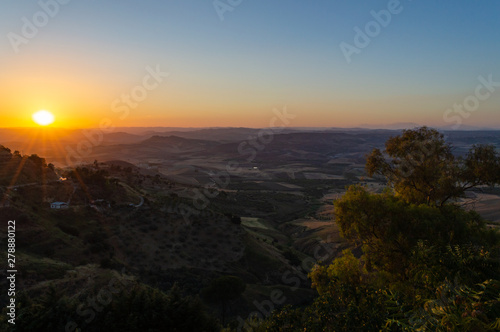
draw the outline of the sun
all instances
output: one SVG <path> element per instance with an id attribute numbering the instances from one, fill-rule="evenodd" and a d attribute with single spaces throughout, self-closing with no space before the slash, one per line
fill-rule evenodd
<path id="1" fill-rule="evenodd" d="M 41 126 L 45 126 L 49 125 L 53 123 L 55 119 L 54 115 L 50 112 L 46 110 L 40 110 L 32 115 L 32 118 L 34 122 Z"/>

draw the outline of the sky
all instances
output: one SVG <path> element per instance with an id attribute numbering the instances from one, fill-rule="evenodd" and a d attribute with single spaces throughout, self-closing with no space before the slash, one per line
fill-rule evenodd
<path id="1" fill-rule="evenodd" d="M 473 126 L 500 128 L 500 2 L 492 0 L 474 1 L 426 0 L 354 1 L 325 0 L 307 1 L 273 0 L 225 0 L 111 1 L 51 0 L 29 1 L 3 0 L 0 5 L 0 127 L 36 126 L 31 117 L 34 112 L 45 108 L 55 115 L 54 126 L 66 128 L 98 127 L 103 124 L 121 127 L 142 126 L 189 127 L 267 127 L 277 111 L 285 111 L 294 116 L 288 125 L 295 127 L 352 127 L 361 125 L 380 126 L 393 123 L 408 122 L 424 125 L 463 127 Z"/>

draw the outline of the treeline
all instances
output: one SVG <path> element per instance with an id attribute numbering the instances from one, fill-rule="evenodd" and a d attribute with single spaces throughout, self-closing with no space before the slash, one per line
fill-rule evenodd
<path id="1" fill-rule="evenodd" d="M 312 304 L 299 307 L 286 306 L 275 311 L 265 321 L 247 321 L 239 327 L 248 331 L 500 331 L 500 236 L 497 230 L 488 226 L 478 213 L 465 209 L 462 201 L 467 190 L 500 184 L 500 156 L 493 146 L 475 146 L 462 159 L 453 155 L 452 148 L 437 131 L 425 127 L 406 131 L 401 135 L 388 140 L 384 151 L 375 150 L 368 156 L 366 168 L 370 176 L 383 178 L 389 185 L 384 193 L 376 194 L 359 185 L 350 186 L 345 195 L 335 202 L 335 220 L 343 236 L 363 255 L 357 255 L 348 250 L 330 264 L 315 266 L 309 276 L 318 295 Z M 223 277 L 215 280 L 201 292 L 202 299 L 218 308 L 219 319 L 208 316 L 198 298 L 184 297 L 176 286 L 166 293 L 136 282 L 125 287 L 109 288 L 111 299 L 103 297 L 102 289 L 87 290 L 72 296 L 65 295 L 56 288 L 50 288 L 40 296 L 19 295 L 16 324 L 11 331 L 221 331 L 226 322 L 226 313 L 232 302 L 242 294 L 246 287 L 237 277 Z M 79 169 L 68 176 L 79 176 L 91 183 L 104 183 L 108 175 L 98 170 Z M 0 326 L 7 326 L 5 310 L 0 319 Z M 102 301 L 96 304 L 89 303 L 89 299 Z"/>
<path id="2" fill-rule="evenodd" d="M 13 152 L 8 148 L 0 144 L 0 185 L 2 186 L 15 185 L 27 183 L 41 182 L 42 179 L 55 180 L 56 176 L 54 172 L 55 167 L 52 163 L 47 164 L 45 159 L 40 157 L 36 154 L 27 155 L 23 155 L 17 150 Z"/>
<path id="3" fill-rule="evenodd" d="M 99 290 L 82 293 L 78 298 L 65 296 L 54 286 L 48 288 L 41 296 L 34 298 L 22 293 L 17 299 L 18 304 L 15 325 L 7 324 L 5 309 L 0 320 L 0 324 L 5 330 L 18 332 L 31 331 L 43 332 L 64 331 L 100 331 L 168 331 L 189 332 L 193 331 L 208 332 L 220 330 L 217 321 L 206 314 L 203 306 L 199 299 L 182 296 L 179 289 L 175 285 L 170 291 L 166 293 L 142 284 L 134 283 L 117 279 L 112 279 L 107 287 Z"/>

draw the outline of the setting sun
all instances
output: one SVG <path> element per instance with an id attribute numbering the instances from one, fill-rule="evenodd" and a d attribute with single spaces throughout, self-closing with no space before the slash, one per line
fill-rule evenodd
<path id="1" fill-rule="evenodd" d="M 36 122 L 38 125 L 45 126 L 49 125 L 53 123 L 55 119 L 54 115 L 48 111 L 44 110 L 37 111 L 39 112 L 34 113 L 32 117 L 34 122 Z"/>

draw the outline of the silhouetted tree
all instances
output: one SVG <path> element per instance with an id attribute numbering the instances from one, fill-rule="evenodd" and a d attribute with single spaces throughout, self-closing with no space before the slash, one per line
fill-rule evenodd
<path id="1" fill-rule="evenodd" d="M 2 145 L 0 145 L 0 151 L 4 151 L 10 154 L 11 152 L 12 151 L 8 148 Z"/>
<path id="2" fill-rule="evenodd" d="M 423 127 L 418 129 L 403 131 L 402 135 L 390 138 L 386 143 L 384 154 L 377 148 L 368 156 L 366 166 L 367 173 L 371 176 L 378 174 L 386 178 L 396 195 L 411 203 L 442 206 L 450 200 L 463 196 L 466 190 L 482 185 L 492 185 L 500 183 L 500 157 L 493 146 L 484 145 L 474 146 L 469 152 L 465 158 L 456 158 L 452 153 L 452 148 L 450 144 L 445 142 L 443 135 L 434 129 Z"/>

